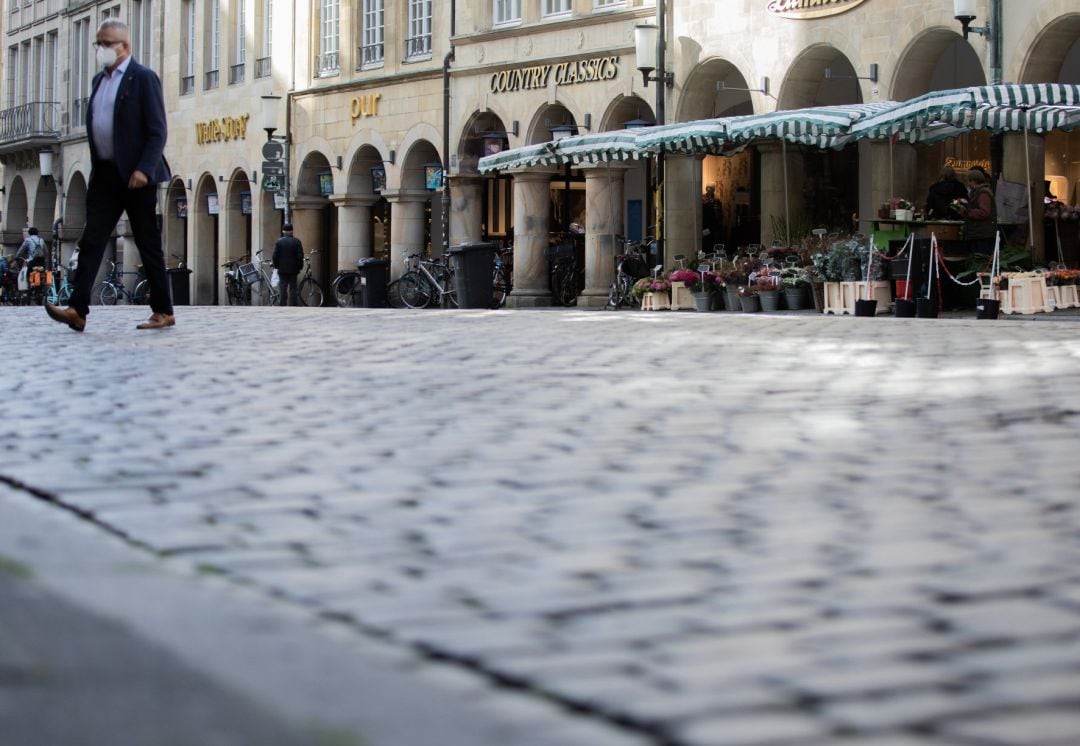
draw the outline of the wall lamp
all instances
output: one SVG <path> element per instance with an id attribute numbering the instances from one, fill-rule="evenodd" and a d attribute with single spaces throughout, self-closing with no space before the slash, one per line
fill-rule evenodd
<path id="1" fill-rule="evenodd" d="M 667 87 L 672 87 L 674 82 L 674 76 L 673 72 L 662 70 L 655 76 L 650 74 L 657 69 L 657 47 L 659 36 L 659 29 L 654 23 L 635 25 L 635 50 L 638 70 L 642 73 L 644 85 L 647 88 L 650 81 L 658 82 L 662 80 Z"/>
<path id="2" fill-rule="evenodd" d="M 552 140 L 560 140 L 564 138 L 577 133 L 581 130 L 591 131 L 591 113 L 585 113 L 583 124 L 579 125 L 568 123 L 564 123 L 556 125 L 551 125 L 545 122 L 548 127 L 551 134 Z"/>
<path id="3" fill-rule="evenodd" d="M 473 134 L 478 135 L 484 138 L 495 137 L 507 137 L 511 135 L 515 137 L 519 136 L 519 121 L 513 119 L 511 129 L 508 131 L 488 131 L 482 132 L 475 128 L 474 127 Z"/>
<path id="4" fill-rule="evenodd" d="M 389 155 L 388 159 L 384 159 L 383 162 L 393 165 L 395 164 L 396 156 L 396 151 L 390 148 L 388 156 Z"/>
<path id="5" fill-rule="evenodd" d="M 976 4 L 975 0 L 954 0 L 954 18 L 962 23 L 963 36 L 966 41 L 970 32 L 972 32 L 988 38 L 992 35 L 991 26 L 989 23 L 982 27 L 972 26 L 971 23 L 976 19 Z"/>
<path id="6" fill-rule="evenodd" d="M 878 63 L 871 63 L 869 74 L 868 76 L 861 76 L 857 75 L 853 76 L 846 76 L 834 75 L 831 68 L 825 68 L 824 75 L 825 79 L 854 79 L 858 80 L 862 79 L 869 80 L 874 83 L 878 82 L 879 72 L 879 67 Z"/>
<path id="7" fill-rule="evenodd" d="M 763 76 L 760 80 L 759 87 L 755 88 L 740 88 L 727 86 L 725 80 L 717 80 L 716 87 L 717 92 L 728 90 L 735 91 L 760 92 L 769 97 L 769 87 L 770 81 L 767 76 Z"/>

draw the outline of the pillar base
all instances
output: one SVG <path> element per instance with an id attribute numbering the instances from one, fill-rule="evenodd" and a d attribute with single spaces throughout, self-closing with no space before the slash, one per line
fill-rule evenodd
<path id="1" fill-rule="evenodd" d="M 607 306 L 608 298 L 608 290 L 597 290 L 585 289 L 577 299 L 577 308 L 603 308 Z"/>
<path id="2" fill-rule="evenodd" d="M 521 290 L 515 289 L 507 296 L 505 306 L 507 308 L 525 308 L 548 307 L 552 305 L 552 296 L 550 292 L 545 290 Z"/>

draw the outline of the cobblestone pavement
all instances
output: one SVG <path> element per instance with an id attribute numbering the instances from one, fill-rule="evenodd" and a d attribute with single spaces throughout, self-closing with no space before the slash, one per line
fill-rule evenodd
<path id="1" fill-rule="evenodd" d="M 83 336 L 58 327 L 37 309 L 6 309 L 0 317 L 10 395 L 0 430 L 5 455 L 0 477 L 68 507 L 143 547 L 248 584 L 368 635 L 474 672 L 495 687 L 519 687 L 608 726 L 606 742 L 737 746 L 1074 746 L 1080 742 L 1080 344 L 1074 324 L 733 314 L 181 308 L 176 329 L 137 334 L 140 308 L 94 309 Z"/>

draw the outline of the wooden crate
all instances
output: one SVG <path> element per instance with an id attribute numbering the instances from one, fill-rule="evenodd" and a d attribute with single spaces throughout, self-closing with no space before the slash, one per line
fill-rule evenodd
<path id="1" fill-rule="evenodd" d="M 671 284 L 671 291 L 670 310 L 695 310 L 696 308 L 691 290 L 687 288 L 684 282 L 674 280 Z"/>
<path id="2" fill-rule="evenodd" d="M 865 282 L 825 282 L 824 287 L 825 302 L 824 313 L 843 314 L 854 314 L 856 300 L 869 298 Z M 888 281 L 872 281 L 873 298 L 877 300 L 877 313 L 887 313 L 892 300 L 891 286 Z"/>
<path id="3" fill-rule="evenodd" d="M 1043 312 L 1049 312 L 1053 310 L 1044 277 L 1040 275 L 1033 276 L 1008 276 L 1008 287 L 1000 292 L 1001 312 L 1005 314 L 1031 314 Z"/>
<path id="4" fill-rule="evenodd" d="M 642 300 L 641 310 L 646 311 L 669 310 L 670 304 L 668 293 L 664 292 L 648 292 L 643 295 Z"/>

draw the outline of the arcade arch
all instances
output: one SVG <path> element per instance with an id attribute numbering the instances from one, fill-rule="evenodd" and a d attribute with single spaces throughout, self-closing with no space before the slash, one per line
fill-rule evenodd
<path id="1" fill-rule="evenodd" d="M 224 287 L 220 281 L 218 267 L 228 258 L 239 258 L 239 256 L 222 256 L 219 245 L 219 233 L 218 226 L 220 206 L 216 183 L 211 174 L 205 174 L 198 179 L 194 194 L 194 203 L 187 206 L 188 219 L 191 223 L 192 238 L 193 302 L 198 305 L 214 305 L 223 303 Z"/>

